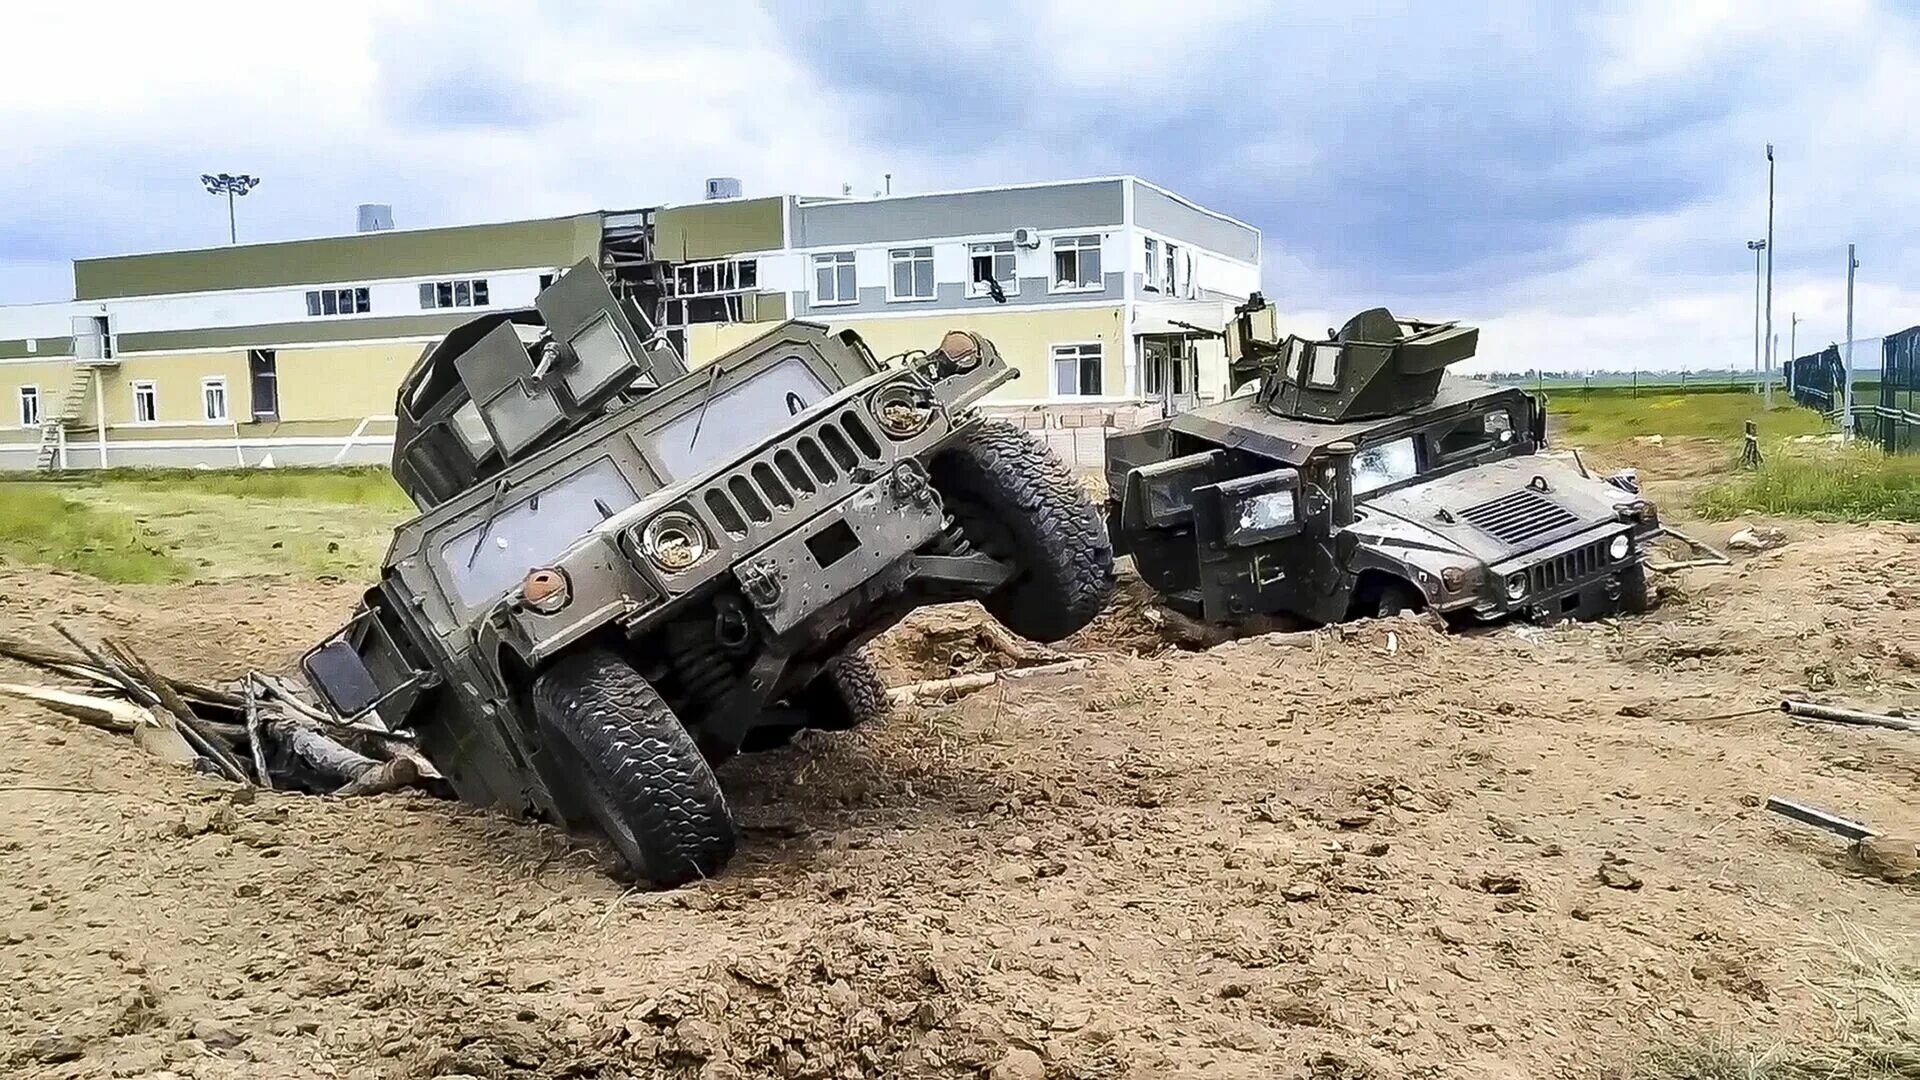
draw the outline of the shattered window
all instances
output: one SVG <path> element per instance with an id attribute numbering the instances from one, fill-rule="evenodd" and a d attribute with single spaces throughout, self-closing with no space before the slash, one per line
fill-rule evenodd
<path id="1" fill-rule="evenodd" d="M 1159 261 L 1158 241 L 1152 238 L 1144 238 L 1145 272 L 1143 278 L 1143 288 L 1147 290 L 1158 291 L 1160 279 L 1158 275 Z"/>
<path id="2" fill-rule="evenodd" d="M 757 260 L 741 260 L 738 264 L 738 284 L 741 289 L 751 289 L 757 287 Z"/>
<path id="3" fill-rule="evenodd" d="M 1053 291 L 1093 290 L 1103 287 L 1101 259 L 1101 237 L 1096 234 L 1055 238 L 1053 242 L 1054 266 Z"/>
<path id="4" fill-rule="evenodd" d="M 1409 436 L 1390 442 L 1362 448 L 1354 455 L 1352 466 L 1352 485 L 1355 495 L 1362 495 L 1414 476 L 1418 470 L 1417 455 L 1413 436 Z"/>
<path id="5" fill-rule="evenodd" d="M 969 248 L 970 268 L 968 291 L 971 296 L 991 295 L 986 283 L 992 281 L 1000 284 L 1003 295 L 1015 295 L 1018 290 L 1018 281 L 1015 270 L 1015 247 L 1011 241 L 972 244 Z"/>

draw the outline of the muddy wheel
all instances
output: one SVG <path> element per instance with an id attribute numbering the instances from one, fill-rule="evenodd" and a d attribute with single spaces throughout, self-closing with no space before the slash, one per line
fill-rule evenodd
<path id="1" fill-rule="evenodd" d="M 809 714 L 809 726 L 826 730 L 845 730 L 884 718 L 890 709 L 887 688 L 877 669 L 863 650 L 856 650 L 828 663 L 823 671 L 808 684 L 800 696 L 802 705 Z"/>
<path id="2" fill-rule="evenodd" d="M 1622 612 L 1630 614 L 1645 614 L 1654 610 L 1658 604 L 1657 592 L 1651 574 L 1643 564 L 1637 564 L 1621 573 L 1621 591 L 1620 608 Z"/>
<path id="3" fill-rule="evenodd" d="M 1368 613 L 1380 618 L 1396 617 L 1403 611 L 1419 611 L 1425 608 L 1425 599 L 1409 584 L 1403 581 L 1394 580 L 1385 583 L 1381 589 L 1374 610 Z"/>
<path id="4" fill-rule="evenodd" d="M 1105 522 L 1065 464 L 1049 448 L 1020 429 L 998 420 L 976 425 L 958 444 L 932 461 L 931 477 L 969 540 L 985 552 L 1019 567 L 1015 577 L 981 602 L 997 620 L 1021 637 L 1040 642 L 1057 641 L 1084 627 L 1106 606 L 1114 578 L 1112 545 Z"/>
<path id="5" fill-rule="evenodd" d="M 605 648 L 587 648 L 559 660 L 535 679 L 532 697 L 535 714 L 552 751 L 579 777 L 582 797 L 592 816 L 636 875 L 656 887 L 670 887 L 716 874 L 731 857 L 737 840 L 733 818 L 715 776 L 690 735 L 657 692 L 624 660 Z"/>

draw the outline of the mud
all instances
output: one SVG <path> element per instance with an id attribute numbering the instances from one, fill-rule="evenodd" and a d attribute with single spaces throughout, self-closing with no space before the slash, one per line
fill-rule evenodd
<path id="1" fill-rule="evenodd" d="M 1863 870 L 1836 839 L 1766 814 L 1758 803 L 1775 793 L 1899 831 L 1920 833 L 1920 746 L 1908 734 L 1799 725 L 1765 709 L 1784 694 L 1809 693 L 1872 707 L 1920 704 L 1920 529 L 1787 524 L 1789 544 L 1726 568 L 1685 571 L 1663 609 L 1644 620 L 1445 636 L 1414 619 L 1231 643 L 1200 654 L 1166 647 L 1137 605 L 1065 647 L 1095 657 L 1086 671 L 1017 683 L 729 765 L 721 775 L 746 829 L 741 855 L 722 878 L 669 893 L 642 892 L 608 876 L 598 842 L 416 794 L 350 802 L 248 791 L 142 760 L 128 742 L 13 701 L 0 711 L 0 1075 L 61 1077 L 734 1077 L 1591 1076 L 1655 1042 L 1791 1040 L 1830 1029 L 1848 941 L 1866 938 L 1907 948 L 1920 927 L 1920 891 Z M 203 586 L 112 588 L 47 572 L 0 568 L 0 626 L 15 633 L 56 615 L 204 675 L 286 666 L 353 602 L 355 587 L 266 578 Z M 994 663 L 957 610 L 921 614 L 879 648 L 896 681 Z"/>

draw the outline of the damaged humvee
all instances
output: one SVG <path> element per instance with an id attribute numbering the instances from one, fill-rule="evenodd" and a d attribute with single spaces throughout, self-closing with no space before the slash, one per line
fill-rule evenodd
<path id="1" fill-rule="evenodd" d="M 1279 335 L 1273 308 L 1257 293 L 1236 312 L 1226 334 L 1234 394 L 1227 399 L 1108 440 L 1109 527 L 1119 553 L 1132 555 L 1140 576 L 1175 608 L 1216 623 L 1238 623 L 1260 615 L 1286 614 L 1322 623 L 1420 608 L 1470 620 L 1584 618 L 1647 608 L 1649 542 L 1664 532 L 1655 509 L 1626 477 L 1596 478 L 1580 463 L 1540 454 L 1546 443 L 1544 400 L 1522 390 L 1469 381 L 1444 370 L 1476 352 L 1478 330 L 1467 325 L 1396 319 L 1384 307 L 1362 312 L 1326 341 Z"/>
<path id="2" fill-rule="evenodd" d="M 422 748 L 464 799 L 599 827 L 640 878 L 662 887 L 716 873 L 734 851 L 735 825 L 712 769 L 737 752 L 779 745 L 804 728 L 845 729 L 884 711 L 886 691 L 859 646 L 919 605 L 973 598 L 1019 636 L 1050 642 L 1078 630 L 1103 608 L 1114 577 L 1106 523 L 1058 458 L 1022 430 L 981 417 L 973 403 L 1016 375 L 984 336 L 954 330 L 928 350 L 880 364 L 857 335 L 799 321 L 784 323 L 692 372 L 586 261 L 540 293 L 532 310 L 485 314 L 457 328 L 425 353 L 400 387 L 393 473 L 421 513 L 398 528 L 381 574 L 346 627 L 304 657 L 305 673 L 334 713 L 413 728 Z"/>

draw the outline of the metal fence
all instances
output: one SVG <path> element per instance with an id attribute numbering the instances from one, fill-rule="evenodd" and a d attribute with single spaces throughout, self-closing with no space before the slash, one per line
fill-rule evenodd
<path id="1" fill-rule="evenodd" d="M 1878 443 L 1886 452 L 1920 452 L 1920 325 L 1880 338 L 1853 341 L 1854 385 L 1852 408 L 1856 436 Z M 1843 390 L 1846 369 L 1842 345 L 1830 345 L 1819 352 L 1796 358 L 1787 367 L 1788 387 L 1796 402 L 1837 418 L 1845 406 Z"/>

